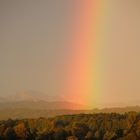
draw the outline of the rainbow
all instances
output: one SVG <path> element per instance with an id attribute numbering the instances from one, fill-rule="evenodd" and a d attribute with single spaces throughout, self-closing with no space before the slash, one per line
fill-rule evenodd
<path id="1" fill-rule="evenodd" d="M 79 103 L 88 105 L 94 107 L 98 106 L 97 102 L 100 98 L 101 88 L 101 76 L 100 59 L 101 43 L 100 45 L 101 34 L 102 12 L 104 4 L 101 2 L 97 0 L 83 0 L 81 1 L 74 1 L 75 8 L 73 13 L 73 17 L 71 26 L 72 30 L 70 42 L 69 41 L 70 47 L 70 55 L 67 62 L 66 67 L 66 77 L 63 84 L 63 90 L 61 90 L 61 94 L 66 94 L 67 100 L 68 100 Z"/>

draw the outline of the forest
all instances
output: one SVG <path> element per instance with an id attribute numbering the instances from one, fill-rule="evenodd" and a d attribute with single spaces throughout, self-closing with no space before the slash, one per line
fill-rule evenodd
<path id="1" fill-rule="evenodd" d="M 87 114 L 83 114 L 63 115 L 50 118 L 45 118 L 41 117 L 37 119 L 20 119 L 22 120 L 17 119 L 13 120 L 11 119 L 5 120 L 1 120 L 0 123 L 0 140 L 140 140 L 140 113 L 134 112 L 130 112 L 122 114 L 112 113 L 107 113 Z"/>

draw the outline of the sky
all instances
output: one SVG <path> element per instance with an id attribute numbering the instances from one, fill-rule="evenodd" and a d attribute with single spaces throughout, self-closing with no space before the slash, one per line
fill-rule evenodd
<path id="1" fill-rule="evenodd" d="M 0 0 L 0 96 L 10 96 L 25 91 L 32 90 L 40 93 L 38 96 L 42 93 L 57 98 L 53 100 L 66 100 L 76 102 L 83 104 L 88 104 L 88 103 L 94 107 L 99 107 L 133 105 L 140 105 L 140 24 L 140 2 L 137 0 L 112 0 L 114 1 L 108 0 L 105 2 L 93 2 L 90 0 L 50 0 Z M 95 62 L 95 57 L 89 60 L 87 56 L 91 54 L 87 46 L 86 37 L 91 41 L 95 39 L 98 44 L 92 43 L 88 46 L 95 48 L 92 54 L 96 54 L 96 65 Z M 84 91 L 83 87 L 88 84 L 98 89 L 93 91 L 91 87 Z M 85 77 L 90 77 L 92 82 L 87 82 Z M 85 102 L 82 98 L 87 98 L 88 95 L 88 98 Z M 91 1 L 93 5 L 89 5 Z M 93 33 L 89 35 L 91 30 Z M 95 34 L 96 38 L 93 37 Z"/>

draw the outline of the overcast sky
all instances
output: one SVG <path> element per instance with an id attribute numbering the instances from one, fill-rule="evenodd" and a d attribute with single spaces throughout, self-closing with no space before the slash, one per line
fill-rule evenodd
<path id="1" fill-rule="evenodd" d="M 27 90 L 32 90 L 42 92 L 51 95 L 56 95 L 58 96 L 61 84 L 65 78 L 65 66 L 67 63 L 67 57 L 70 52 L 70 47 L 68 43 L 69 42 L 72 28 L 71 23 L 74 13 L 74 8 L 75 4 L 74 0 L 19 0 L 0 0 L 0 95 L 2 96 L 15 94 L 15 93 Z M 140 4 L 139 0 L 116 0 L 108 1 L 106 4 L 107 16 L 103 13 L 105 18 L 103 27 L 105 40 L 102 52 L 102 60 L 100 65 L 103 67 L 103 92 L 101 95 L 101 104 L 106 106 L 115 104 L 119 105 L 123 104 L 140 105 Z M 80 6 L 80 0 L 79 1 Z"/>

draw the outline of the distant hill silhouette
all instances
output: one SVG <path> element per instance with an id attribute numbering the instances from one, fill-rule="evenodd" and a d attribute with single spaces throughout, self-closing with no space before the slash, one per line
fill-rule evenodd
<path id="1" fill-rule="evenodd" d="M 140 108 L 139 106 L 121 107 L 97 109 L 88 110 L 88 108 L 87 106 L 72 102 L 64 101 L 61 100 L 61 99 L 58 101 L 53 101 L 53 99 L 58 99 L 55 97 L 50 97 L 43 93 L 38 92 L 29 90 L 30 91 L 24 91 L 8 97 L 0 97 L 0 121 L 1 119 L 16 118 L 32 118 L 45 117 L 49 117 L 59 115 L 70 114 L 89 113 L 113 113 L 111 112 L 119 113 L 123 113 L 132 111 L 139 112 L 140 112 Z"/>
<path id="2" fill-rule="evenodd" d="M 24 109 L 28 108 L 26 109 L 39 109 L 43 110 L 41 109 L 52 110 L 68 109 L 74 110 L 73 109 L 77 110 L 86 109 L 87 107 L 83 105 L 75 103 L 64 101 L 66 102 L 60 101 L 54 101 L 50 102 L 46 101 L 15 101 L 15 102 L 13 101 L 11 102 L 0 102 L 0 109 Z"/>
<path id="3" fill-rule="evenodd" d="M 140 112 L 140 107 L 138 106 L 129 106 L 127 107 L 116 107 L 112 108 L 114 107 L 110 108 L 96 109 L 94 109 L 90 112 L 97 113 L 113 113 L 111 112 L 119 113 L 132 112 L 130 111 Z"/>
<path id="4" fill-rule="evenodd" d="M 138 106 L 127 107 L 121 108 L 109 108 L 99 109 L 87 110 L 86 111 L 85 106 L 74 103 L 68 102 L 56 102 L 38 101 L 23 101 L 19 102 L 0 102 L 0 120 L 4 120 L 10 118 L 19 119 L 26 118 L 30 118 L 47 117 L 51 117 L 59 115 L 72 114 L 76 114 L 83 113 L 87 114 L 88 113 L 92 114 L 97 113 L 113 113 L 111 112 L 119 113 L 123 113 L 132 111 L 139 112 L 140 112 L 140 107 Z"/>

